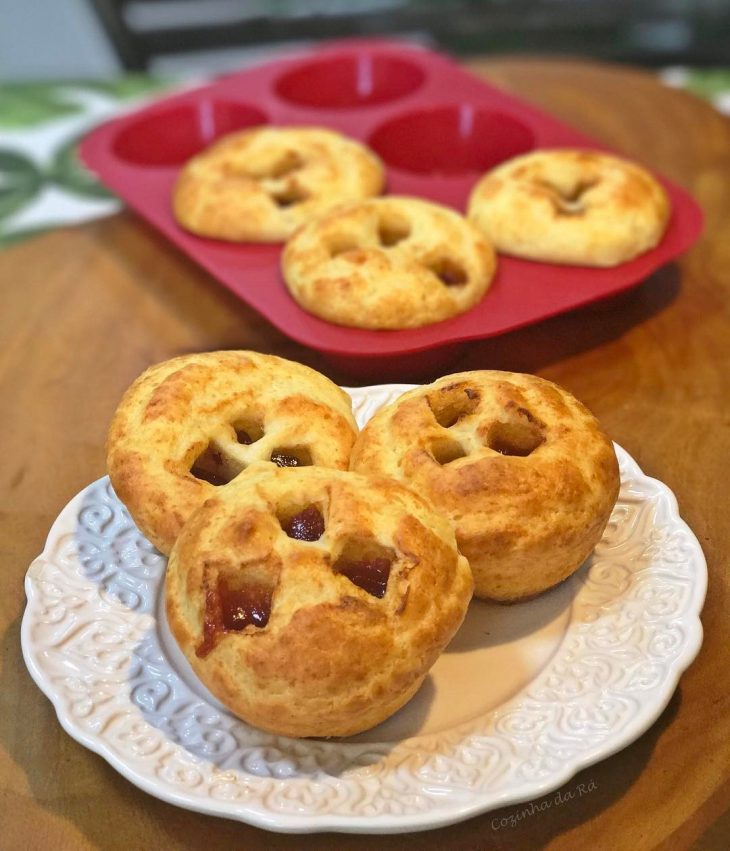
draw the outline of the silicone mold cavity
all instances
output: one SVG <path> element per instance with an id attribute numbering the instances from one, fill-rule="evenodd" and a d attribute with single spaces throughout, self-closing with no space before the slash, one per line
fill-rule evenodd
<path id="1" fill-rule="evenodd" d="M 459 356 L 468 340 L 487 338 L 614 295 L 636 284 L 687 249 L 698 237 L 702 224 L 701 210 L 685 191 L 660 177 L 670 197 L 673 217 L 659 246 L 613 269 L 558 266 L 500 256 L 497 274 L 485 298 L 466 313 L 429 326 L 397 331 L 375 331 L 334 325 L 303 311 L 290 295 L 280 275 L 280 245 L 226 243 L 189 234 L 175 222 L 170 201 L 180 165 L 222 134 L 257 125 L 329 127 L 373 147 L 387 165 L 387 191 L 393 195 L 413 195 L 464 211 L 473 188 L 482 173 L 510 157 L 538 148 L 564 147 L 604 148 L 600 143 L 475 76 L 447 58 L 424 49 L 388 41 L 355 41 L 318 46 L 298 55 L 247 68 L 198 88 L 178 93 L 96 128 L 81 144 L 82 160 L 115 192 L 182 251 L 291 338 L 319 350 L 338 369 L 360 377 L 422 377 L 443 370 Z M 395 244 L 402 234 L 386 229 L 381 236 L 385 244 Z"/>
<path id="2" fill-rule="evenodd" d="M 266 123 L 267 115 L 258 108 L 244 104 L 208 99 L 157 111 L 130 124 L 116 138 L 113 148 L 115 154 L 124 161 L 143 166 L 179 166 L 217 139 L 231 132 Z"/>
<path id="3" fill-rule="evenodd" d="M 274 86 L 278 95 L 291 103 L 306 107 L 342 109 L 364 107 L 399 99 L 415 91 L 423 84 L 426 75 L 418 65 L 400 58 L 364 53 L 310 62 L 283 75 Z"/>
<path id="4" fill-rule="evenodd" d="M 535 137 L 529 127 L 519 120 L 504 113 L 477 108 L 471 104 L 459 104 L 411 112 L 399 116 L 378 127 L 370 138 L 370 145 L 389 166 L 420 174 L 457 174 L 467 172 L 483 172 L 512 157 L 535 148 Z"/>

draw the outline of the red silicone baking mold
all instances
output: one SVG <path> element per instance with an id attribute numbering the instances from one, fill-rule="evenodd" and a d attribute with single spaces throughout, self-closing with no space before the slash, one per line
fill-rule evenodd
<path id="1" fill-rule="evenodd" d="M 402 356 L 468 340 L 493 336 L 615 294 L 641 282 L 652 272 L 686 250 L 701 233 L 702 217 L 698 204 L 685 191 L 659 176 L 672 201 L 672 217 L 662 241 L 654 250 L 612 269 L 552 265 L 500 256 L 497 275 L 484 300 L 463 315 L 429 326 L 403 331 L 371 331 L 336 326 L 304 312 L 288 294 L 279 270 L 280 246 L 229 243 L 192 236 L 174 223 L 169 200 L 177 173 L 185 161 L 215 139 L 232 131 L 264 123 L 279 125 L 325 125 L 367 143 L 379 154 L 387 168 L 387 191 L 392 194 L 421 196 L 464 211 L 470 190 L 483 172 L 505 159 L 535 148 L 574 146 L 606 150 L 604 146 L 516 98 L 486 84 L 444 56 L 414 46 L 382 41 L 353 41 L 336 43 L 225 77 L 203 87 L 171 96 L 101 126 L 84 139 L 80 156 L 99 178 L 183 251 L 286 334 L 304 344 L 354 363 L 357 359 Z"/>

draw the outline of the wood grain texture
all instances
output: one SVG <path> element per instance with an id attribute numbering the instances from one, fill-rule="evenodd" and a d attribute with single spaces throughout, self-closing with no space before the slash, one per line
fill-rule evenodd
<path id="1" fill-rule="evenodd" d="M 705 547 L 711 581 L 703 616 L 705 644 L 659 721 L 634 744 L 568 782 L 565 791 L 594 783 L 595 791 L 496 831 L 493 819 L 516 814 L 516 806 L 430 833 L 396 837 L 283 836 L 177 809 L 142 793 L 61 730 L 48 700 L 34 686 L 21 659 L 19 629 L 24 604 L 23 578 L 29 562 L 41 551 L 49 525 L 70 496 L 103 473 L 106 426 L 124 388 L 147 364 L 184 352 L 222 348 L 255 348 L 303 361 L 346 383 L 348 376 L 328 368 L 320 356 L 290 341 L 168 245 L 142 222 L 127 213 L 75 229 L 59 230 L 0 254 L 3 308 L 0 314 L 0 392 L 4 412 L 0 547 L 0 633 L 2 640 L 0 679 L 0 848 L 85 848 L 450 849 L 576 849 L 725 848 L 730 830 L 730 688 L 727 628 L 730 606 L 727 558 L 730 551 L 730 306 L 730 124 L 705 104 L 633 70 L 582 62 L 514 58 L 473 63 L 479 73 L 619 150 L 665 173 L 696 196 L 708 217 L 704 236 L 693 250 L 628 294 L 493 340 L 468 346 L 453 369 L 502 368 L 539 373 L 568 387 L 598 415 L 608 432 L 635 457 L 645 471 L 667 483 L 677 495 L 683 515 Z"/>

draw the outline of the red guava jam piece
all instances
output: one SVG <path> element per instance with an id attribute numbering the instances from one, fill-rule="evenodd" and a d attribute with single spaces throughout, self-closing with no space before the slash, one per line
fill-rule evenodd
<path id="1" fill-rule="evenodd" d="M 360 587 L 368 593 L 378 598 L 382 598 L 386 591 L 392 561 L 386 558 L 381 557 L 365 560 L 352 560 L 340 559 L 334 565 L 334 571 L 345 576 L 354 584 Z"/>
<path id="2" fill-rule="evenodd" d="M 208 588 L 206 591 L 203 628 L 203 639 L 196 649 L 196 655 L 200 658 L 204 658 L 214 649 L 218 642 L 222 631 L 220 602 L 218 592 L 216 588 Z"/>
<path id="3" fill-rule="evenodd" d="M 196 655 L 202 659 L 214 649 L 224 632 L 231 631 L 241 631 L 247 626 L 252 625 L 261 628 L 267 625 L 271 610 L 272 588 L 260 585 L 249 585 L 238 588 L 232 588 L 224 577 L 220 577 L 216 586 L 207 590 L 206 595 L 202 642 L 196 649 Z"/>
<path id="4" fill-rule="evenodd" d="M 239 631 L 250 625 L 261 627 L 266 626 L 270 615 L 271 605 L 272 589 L 261 585 L 252 585 L 244 586 L 238 589 L 231 588 L 222 578 L 219 582 L 219 591 L 223 629 L 228 630 Z"/>
<path id="5" fill-rule="evenodd" d="M 324 518 L 319 510 L 314 506 L 309 506 L 297 514 L 294 515 L 282 523 L 282 528 L 289 537 L 299 540 L 306 541 L 316 541 L 321 537 L 325 530 Z"/>

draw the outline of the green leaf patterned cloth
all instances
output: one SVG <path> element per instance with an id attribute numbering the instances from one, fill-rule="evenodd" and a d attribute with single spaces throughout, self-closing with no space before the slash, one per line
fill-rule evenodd
<path id="1" fill-rule="evenodd" d="M 77 155 L 78 143 L 90 129 L 124 111 L 135 107 L 170 87 L 172 83 L 141 75 L 127 75 L 112 81 L 72 81 L 61 83 L 25 83 L 0 85 L 0 248 L 14 244 L 51 228 L 82 222 L 118 211 L 121 207 L 120 201 L 94 178 L 82 165 Z"/>
<path id="2" fill-rule="evenodd" d="M 93 127 L 171 88 L 173 83 L 138 74 L 130 74 L 111 81 L 72 81 L 61 83 L 28 83 L 0 85 L 0 249 L 55 227 L 82 222 L 118 211 L 122 204 L 84 168 L 77 156 L 78 141 Z M 730 69 L 703 70 L 674 68 L 663 71 L 660 76 L 667 84 L 685 88 L 713 102 L 718 109 L 730 114 Z"/>
<path id="3" fill-rule="evenodd" d="M 0 128 L 19 128 L 24 129 L 73 114 L 77 111 L 77 107 L 64 101 L 58 87 L 51 84 L 24 84 L 22 85 L 0 85 Z"/>
<path id="4" fill-rule="evenodd" d="M 0 150 L 0 220 L 4 219 L 31 201 L 42 186 L 43 176 L 33 162 L 22 155 L 9 150 Z"/>

